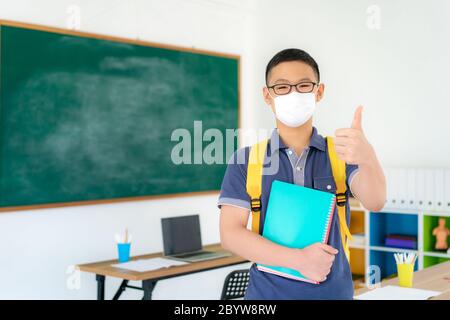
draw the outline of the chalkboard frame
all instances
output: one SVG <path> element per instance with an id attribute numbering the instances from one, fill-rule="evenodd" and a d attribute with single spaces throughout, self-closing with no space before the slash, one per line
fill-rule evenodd
<path id="1" fill-rule="evenodd" d="M 128 44 L 138 45 L 171 50 L 227 58 L 236 60 L 238 69 L 237 72 L 238 77 L 237 81 L 238 85 L 237 91 L 238 103 L 237 115 L 238 119 L 237 128 L 241 128 L 241 56 L 236 54 L 224 53 L 201 49 L 161 43 L 101 34 L 87 32 L 40 25 L 15 21 L 0 19 L 0 26 L 17 27 L 27 29 L 54 33 L 64 35 L 68 35 L 86 38 L 96 39 Z M 202 191 L 196 192 L 153 195 L 134 197 L 94 200 L 87 200 L 81 201 L 43 204 L 5 207 L 0 207 L 0 213 L 5 213 L 9 212 L 68 207 L 108 204 L 127 202 L 155 200 L 188 197 L 193 197 L 213 195 L 218 195 L 220 190 L 212 190 L 210 191 Z"/>

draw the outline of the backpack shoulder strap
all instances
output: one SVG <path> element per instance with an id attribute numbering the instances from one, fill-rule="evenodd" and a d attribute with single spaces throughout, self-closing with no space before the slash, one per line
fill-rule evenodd
<path id="1" fill-rule="evenodd" d="M 346 206 L 347 198 L 346 193 L 347 189 L 346 184 L 346 166 L 345 162 L 338 158 L 335 149 L 334 145 L 334 141 L 332 137 L 327 137 L 328 154 L 330 161 L 332 171 L 336 186 L 336 197 L 340 230 L 342 245 L 348 261 L 350 261 L 350 252 L 348 242 L 352 237 L 347 224 L 346 213 Z"/>
<path id="2" fill-rule="evenodd" d="M 268 138 L 256 144 L 251 147 L 250 152 L 247 169 L 246 189 L 251 201 L 252 223 L 252 231 L 259 234 L 260 232 L 260 220 L 261 204 L 262 182 L 262 178 L 264 159 L 266 152 L 268 142 Z"/>

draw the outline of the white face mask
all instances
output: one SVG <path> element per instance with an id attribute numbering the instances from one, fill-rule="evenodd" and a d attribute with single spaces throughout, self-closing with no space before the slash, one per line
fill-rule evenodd
<path id="1" fill-rule="evenodd" d="M 275 106 L 275 111 L 277 119 L 287 126 L 292 127 L 298 127 L 304 124 L 313 116 L 316 106 L 316 97 L 314 93 L 299 93 L 295 91 L 287 95 L 278 96 L 274 98 Z"/>

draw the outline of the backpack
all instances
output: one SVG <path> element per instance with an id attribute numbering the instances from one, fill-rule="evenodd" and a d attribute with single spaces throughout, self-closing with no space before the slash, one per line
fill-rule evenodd
<path id="1" fill-rule="evenodd" d="M 256 144 L 251 147 L 247 169 L 246 189 L 251 201 L 252 225 L 252 231 L 256 233 L 260 233 L 260 223 L 261 203 L 262 183 L 263 165 L 267 147 L 268 138 Z M 347 224 L 346 215 L 346 208 L 347 198 L 346 193 L 347 189 L 346 184 L 346 166 L 345 162 L 339 159 L 335 151 L 333 138 L 327 137 L 328 154 L 331 166 L 333 176 L 336 186 L 336 200 L 342 245 L 348 261 L 350 263 L 350 252 L 348 243 L 352 237 Z"/>

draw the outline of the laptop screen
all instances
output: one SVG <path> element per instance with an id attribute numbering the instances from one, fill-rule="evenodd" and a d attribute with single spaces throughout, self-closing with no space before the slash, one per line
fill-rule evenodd
<path id="1" fill-rule="evenodd" d="M 200 230 L 199 215 L 165 218 L 161 219 L 164 250 L 164 255 L 173 255 L 185 253 L 202 250 L 201 235 Z"/>

